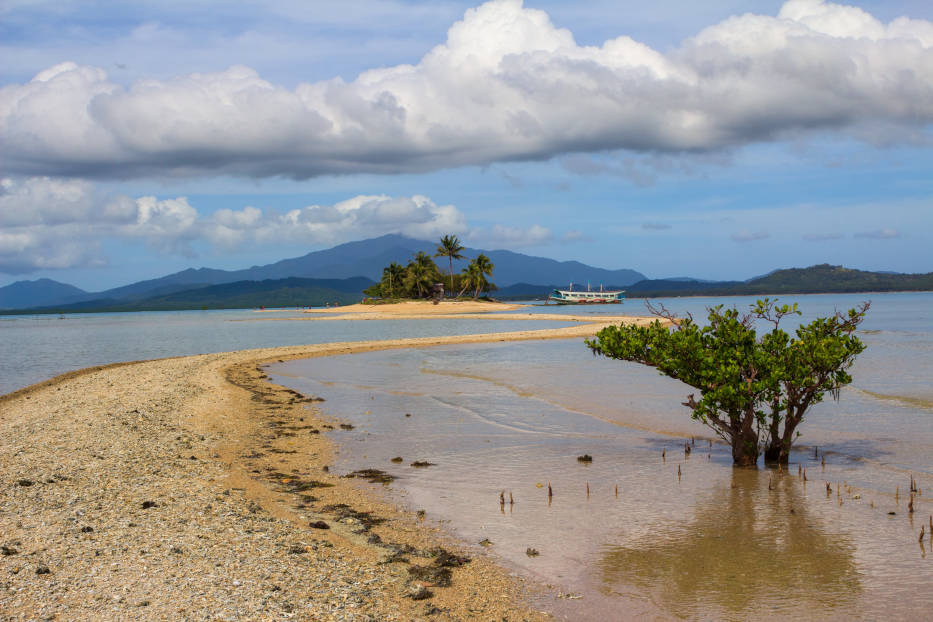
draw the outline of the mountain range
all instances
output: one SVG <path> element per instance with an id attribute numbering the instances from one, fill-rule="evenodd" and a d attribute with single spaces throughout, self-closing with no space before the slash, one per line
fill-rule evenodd
<path id="1" fill-rule="evenodd" d="M 246 308 L 258 306 L 321 306 L 329 301 L 343 304 L 360 300 L 362 291 L 379 279 L 383 268 L 392 262 L 407 263 L 419 250 L 434 254 L 436 243 L 391 234 L 372 239 L 352 242 L 273 263 L 239 270 L 191 269 L 99 292 L 90 292 L 49 279 L 22 281 L 0 288 L 0 309 L 16 313 L 26 309 L 40 311 L 114 311 L 213 308 Z M 585 283 L 593 287 L 625 288 L 629 297 L 647 297 L 697 295 L 740 295 L 920 290 L 933 290 L 933 274 L 905 274 L 856 270 L 825 264 L 803 268 L 781 269 L 744 281 L 712 281 L 682 277 L 651 279 L 632 269 L 607 270 L 572 261 L 560 261 L 508 251 L 465 248 L 465 259 L 453 262 L 457 272 L 481 252 L 487 255 L 495 266 L 493 280 L 499 286 L 495 296 L 504 299 L 543 298 L 556 287 L 565 288 L 572 282 L 579 288 Z"/>
<path id="2" fill-rule="evenodd" d="M 75 287 L 47 279 L 17 282 L 0 289 L 0 309 L 10 310 L 41 307 L 81 308 L 138 306 L 141 301 L 164 298 L 180 292 L 236 282 L 278 280 L 291 278 L 335 280 L 362 277 L 375 281 L 381 278 L 382 269 L 393 261 L 405 265 L 419 250 L 434 255 L 438 243 L 392 234 L 388 234 L 377 238 L 351 242 L 266 265 L 237 270 L 223 270 L 208 268 L 188 269 L 159 278 L 146 280 L 99 292 L 87 292 Z M 645 275 L 630 269 L 610 270 L 591 266 L 575 261 L 560 261 L 503 250 L 490 250 L 467 248 L 462 251 L 466 259 L 454 261 L 454 270 L 459 271 L 480 253 L 486 254 L 495 266 L 494 281 L 503 286 L 518 283 L 601 283 L 625 286 L 645 279 Z"/>

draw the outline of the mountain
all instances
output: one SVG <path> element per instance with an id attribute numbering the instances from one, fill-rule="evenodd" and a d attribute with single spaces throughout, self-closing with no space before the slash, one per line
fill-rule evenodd
<path id="1" fill-rule="evenodd" d="M 13 309 L 51 304 L 65 300 L 76 300 L 88 295 L 85 291 L 76 287 L 46 278 L 30 281 L 19 281 L 0 288 L 0 309 Z"/>
<path id="2" fill-rule="evenodd" d="M 658 297 L 692 295 L 758 295 L 908 291 L 933 291 L 933 273 L 919 274 L 907 274 L 864 271 L 826 264 L 821 264 L 804 268 L 779 269 L 744 282 L 734 281 L 707 283 L 699 281 L 661 280 L 645 280 L 628 287 L 627 294 L 631 297 Z"/>
<path id="3" fill-rule="evenodd" d="M 864 271 L 826 264 L 822 264 L 804 268 L 779 269 L 764 277 L 750 281 L 745 285 L 756 292 L 780 293 L 851 292 L 933 290 L 933 273 L 919 274 L 906 274 Z"/>
<path id="4" fill-rule="evenodd" d="M 85 293 L 85 300 L 141 301 L 161 295 L 165 296 L 199 287 L 244 281 L 274 280 L 294 277 L 318 279 L 344 279 L 361 276 L 378 281 L 384 267 L 393 261 L 405 265 L 419 250 L 434 254 L 437 244 L 396 234 L 388 234 L 377 238 L 351 242 L 266 265 L 231 271 L 207 268 L 188 269 L 159 278 L 146 280 L 92 294 Z M 494 283 L 505 286 L 520 282 L 535 283 L 574 282 L 580 284 L 590 281 L 595 287 L 600 283 L 630 284 L 645 278 L 643 274 L 630 269 L 612 270 L 592 267 L 575 261 L 560 262 L 552 259 L 531 256 L 504 250 L 488 250 L 468 248 L 463 252 L 466 258 L 474 258 L 482 252 L 495 264 Z M 74 302 L 68 299 L 47 297 L 39 304 L 29 301 L 6 308 L 18 308 Z M 467 259 L 453 262 L 454 270 L 459 271 L 469 263 Z M 439 264 L 444 271 L 443 261 L 439 259 Z"/>
<path id="5" fill-rule="evenodd" d="M 98 298 L 67 304 L 60 304 L 30 310 L 48 312 L 130 311 L 153 310 L 218 309 L 238 309 L 264 306 L 271 307 L 322 306 L 326 303 L 348 304 L 358 302 L 362 297 L 362 290 L 372 285 L 373 281 L 364 277 L 356 277 L 348 279 L 304 279 L 293 277 L 286 279 L 251 281 L 242 281 L 194 288 L 142 298 L 126 299 Z"/>
<path id="6" fill-rule="evenodd" d="M 505 250 L 486 251 L 477 249 L 465 249 L 464 254 L 468 257 L 474 257 L 480 253 L 486 254 L 495 266 L 492 280 L 500 287 L 520 283 L 560 283 L 562 287 L 567 287 L 572 281 L 575 286 L 583 287 L 588 283 L 594 288 L 598 288 L 600 284 L 607 286 L 611 284 L 624 287 L 646 278 L 643 274 L 631 269 L 621 269 L 613 270 L 594 267 L 575 261 L 558 261 L 551 259 L 526 255 Z M 454 262 L 455 271 L 466 266 L 468 262 Z"/>
<path id="7" fill-rule="evenodd" d="M 208 269 L 193 269 L 99 293 L 100 298 L 123 298 L 150 295 L 159 288 L 173 288 L 179 285 L 217 284 L 246 280 L 280 279 L 289 277 L 338 279 L 362 276 L 374 280 L 381 278 L 383 268 L 393 261 L 405 265 L 419 250 L 433 255 L 438 245 L 434 242 L 419 240 L 396 234 L 388 234 L 377 238 L 346 243 L 324 250 L 312 252 L 300 257 L 282 260 L 271 264 L 232 271 Z M 533 283 L 575 282 L 581 284 L 590 281 L 595 286 L 599 283 L 613 283 L 627 285 L 646 278 L 643 274 L 630 269 L 612 270 L 592 267 L 575 261 L 561 262 L 551 259 L 526 255 L 505 250 L 490 250 L 467 248 L 463 252 L 466 259 L 454 262 L 454 270 L 459 271 L 480 253 L 486 254 L 495 265 L 494 280 L 498 285 L 505 286 L 520 282 Z M 444 271 L 443 260 L 439 258 L 439 265 Z"/>
<path id="8" fill-rule="evenodd" d="M 433 255 L 437 243 L 389 233 L 374 239 L 351 242 L 266 265 L 231 271 L 207 268 L 189 269 L 162 277 L 94 293 L 47 279 L 17 282 L 0 289 L 0 309 L 12 310 L 41 307 L 60 309 L 198 308 L 205 305 L 215 308 L 229 308 L 235 301 L 245 307 L 276 304 L 272 300 L 281 300 L 287 306 L 313 303 L 300 301 L 313 295 L 324 302 L 329 294 L 321 290 L 359 296 L 368 284 L 379 279 L 383 268 L 393 261 L 405 265 L 419 250 Z M 580 290 L 588 284 L 595 290 L 601 287 L 626 289 L 629 296 L 725 295 L 912 290 L 933 290 L 933 275 L 859 271 L 826 264 L 811 267 L 776 270 L 747 281 L 707 281 L 685 277 L 650 280 L 635 270 L 598 268 L 575 261 L 561 261 L 509 251 L 466 248 L 463 252 L 465 259 L 454 262 L 454 270 L 459 271 L 480 253 L 486 254 L 495 266 L 492 279 L 499 289 L 496 295 L 501 298 L 532 298 L 546 296 L 554 287 L 565 288 L 572 282 Z M 255 286 L 245 283 L 289 280 L 312 280 L 316 283 L 283 283 Z M 236 283 L 233 289 L 209 290 L 210 287 Z M 438 266 L 446 272 L 444 258 L 437 258 Z M 354 284 L 337 286 L 338 281 Z"/>

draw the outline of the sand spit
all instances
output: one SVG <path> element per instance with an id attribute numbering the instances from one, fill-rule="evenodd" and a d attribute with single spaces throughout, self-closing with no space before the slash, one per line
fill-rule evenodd
<path id="1" fill-rule="evenodd" d="M 391 320 L 464 319 L 561 321 L 568 322 L 585 322 L 618 323 L 634 320 L 632 316 L 619 315 L 520 313 L 503 314 L 504 311 L 519 311 L 528 305 L 499 303 L 482 301 L 444 301 L 436 305 L 430 301 L 407 301 L 393 304 L 357 304 L 331 308 L 304 310 L 299 317 L 263 318 L 240 320 L 236 321 L 266 321 L 275 320 L 288 321 Z"/>
<path id="2" fill-rule="evenodd" d="M 282 360 L 415 346 L 589 336 L 605 324 L 595 323 L 567 328 L 482 335 L 285 347 L 185 357 L 90 368 L 0 397 L 0 620 L 180 620 L 184 619 L 299 620 L 535 620 L 548 618 L 522 603 L 527 587 L 482 554 L 463 550 L 430 523 L 374 498 L 358 481 L 328 473 L 332 444 L 320 433 L 340 422 L 328 421 L 314 408 L 314 398 L 268 383 L 260 366 Z"/>
<path id="3" fill-rule="evenodd" d="M 380 304 L 357 304 L 321 309 L 311 309 L 304 312 L 311 314 L 322 314 L 345 313 L 389 315 L 393 316 L 404 315 L 444 315 L 470 313 L 487 313 L 517 310 L 527 305 L 483 301 L 463 300 L 452 301 L 446 300 L 436 304 L 428 300 Z"/>
<path id="4" fill-rule="evenodd" d="M 378 313 L 347 313 L 339 315 L 335 314 L 312 316 L 286 317 L 267 317 L 230 320 L 238 322 L 269 321 L 344 321 L 351 320 L 355 321 L 378 320 L 443 320 L 448 319 L 494 320 L 539 321 L 577 322 L 592 323 L 596 321 L 603 323 L 617 323 L 631 321 L 633 316 L 587 315 L 528 313 L 516 313 L 502 314 L 480 313 L 436 314 L 414 312 L 408 313 L 393 312 L 388 314 Z"/>

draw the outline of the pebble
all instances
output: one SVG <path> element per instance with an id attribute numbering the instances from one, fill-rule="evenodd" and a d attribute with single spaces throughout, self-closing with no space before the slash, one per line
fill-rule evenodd
<path id="1" fill-rule="evenodd" d="M 392 522 L 374 528 L 381 533 L 342 534 L 334 543 L 316 539 L 308 521 L 287 520 L 297 499 L 266 479 L 262 470 L 270 458 L 255 463 L 224 450 L 240 442 L 245 454 L 269 453 L 264 436 L 270 429 L 261 425 L 250 438 L 249 423 L 294 417 L 294 411 L 254 401 L 242 409 L 222 377 L 229 365 L 256 359 L 254 353 L 204 355 L 120 366 L 90 372 L 32 391 L 29 402 L 18 396 L 0 402 L 0 479 L 17 490 L 0 496 L 0 567 L 6 568 L 0 584 L 0 620 L 55 619 L 174 619 L 403 621 L 421 618 L 424 605 L 415 606 L 401 587 L 409 581 L 406 564 L 380 565 L 364 547 L 385 547 L 387 543 L 418 543 L 419 550 L 438 545 L 433 538 L 386 513 Z M 468 567 L 454 570 L 453 587 L 444 589 L 444 617 L 467 620 L 457 589 L 471 589 L 487 580 Z M 354 486 L 341 483 L 327 503 L 352 503 L 359 511 L 377 509 L 361 504 Z M 540 619 L 532 612 L 503 601 L 500 611 L 510 619 Z M 285 449 L 329 442 L 319 437 L 267 441 Z M 250 512 L 257 489 L 267 496 Z M 248 483 L 230 477 L 234 464 Z M 340 517 L 324 512 L 325 524 Z M 324 461 L 311 456 L 315 471 Z M 321 501 L 307 501 L 317 512 Z M 19 485 L 27 472 L 30 486 Z"/>

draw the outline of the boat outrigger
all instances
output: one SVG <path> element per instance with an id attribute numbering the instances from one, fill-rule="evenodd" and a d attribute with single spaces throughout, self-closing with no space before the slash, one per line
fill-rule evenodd
<path id="1" fill-rule="evenodd" d="M 590 291 L 589 285 L 586 291 L 573 291 L 573 282 L 567 290 L 554 289 L 546 302 L 553 302 L 557 304 L 620 304 L 625 300 L 624 290 L 610 290 L 604 291 L 601 285 L 598 292 Z"/>

